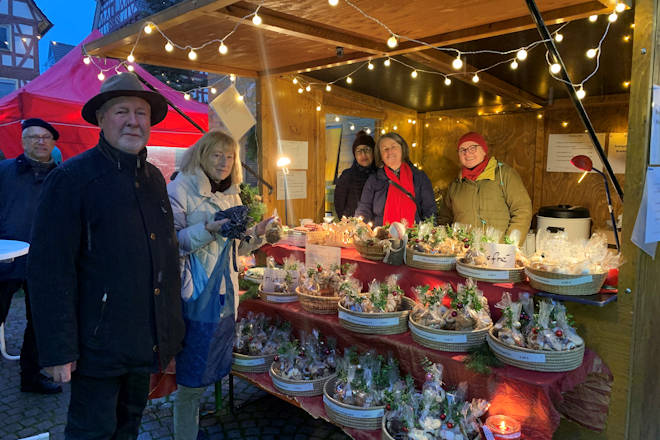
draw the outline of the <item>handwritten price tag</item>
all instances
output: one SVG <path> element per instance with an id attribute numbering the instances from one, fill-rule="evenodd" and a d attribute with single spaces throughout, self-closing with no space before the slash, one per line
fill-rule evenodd
<path id="1" fill-rule="evenodd" d="M 504 268 L 515 268 L 516 249 L 515 245 L 492 243 L 483 243 L 482 245 L 489 267 Z"/>

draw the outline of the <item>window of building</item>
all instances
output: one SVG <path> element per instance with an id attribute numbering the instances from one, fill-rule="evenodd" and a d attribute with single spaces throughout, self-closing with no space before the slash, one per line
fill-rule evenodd
<path id="1" fill-rule="evenodd" d="M 9 25 L 0 25 L 0 50 L 11 51 L 11 33 Z"/>
<path id="2" fill-rule="evenodd" d="M 12 92 L 18 88 L 18 82 L 16 79 L 6 78 L 0 78 L 0 97 L 7 95 Z"/>

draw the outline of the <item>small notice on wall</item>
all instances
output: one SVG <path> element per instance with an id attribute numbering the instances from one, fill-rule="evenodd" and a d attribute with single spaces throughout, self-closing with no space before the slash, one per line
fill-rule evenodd
<path id="1" fill-rule="evenodd" d="M 307 199 L 306 188 L 306 171 L 295 171 L 289 170 L 285 176 L 281 170 L 277 170 L 277 200 Z"/>
<path id="2" fill-rule="evenodd" d="M 642 198 L 631 237 L 632 242 L 654 259 L 658 241 L 660 241 L 660 168 L 652 167 L 648 167 Z"/>
<path id="3" fill-rule="evenodd" d="M 627 133 L 609 133 L 608 155 L 608 159 L 612 167 L 615 174 L 625 174 L 625 169 L 627 146 Z"/>
<path id="4" fill-rule="evenodd" d="M 578 155 L 585 155 L 591 158 L 594 167 L 602 170 L 602 163 L 594 147 L 588 134 L 584 133 L 579 133 L 575 134 L 550 134 L 548 143 L 547 172 L 565 172 L 580 173 L 581 171 L 570 163 L 571 158 Z M 601 146 L 605 146 L 606 133 L 596 133 Z"/>
<path id="5" fill-rule="evenodd" d="M 291 164 L 287 166 L 289 169 L 300 170 L 304 170 L 308 169 L 308 142 L 302 141 L 280 140 L 279 144 L 282 156 L 287 157 L 291 160 Z"/>
<path id="6" fill-rule="evenodd" d="M 650 146 L 649 159 L 650 165 L 660 165 L 660 86 L 654 84 L 653 88 L 652 111 Z"/>
<path id="7" fill-rule="evenodd" d="M 305 251 L 305 266 L 308 268 L 315 268 L 319 265 L 326 269 L 330 269 L 332 266 L 341 264 L 341 248 L 337 247 L 308 244 Z"/>
<path id="8" fill-rule="evenodd" d="M 244 100 L 240 99 L 240 95 L 236 88 L 232 85 L 210 103 L 211 106 L 215 111 L 229 131 L 232 137 L 238 142 L 256 122 L 254 117 L 245 103 Z"/>

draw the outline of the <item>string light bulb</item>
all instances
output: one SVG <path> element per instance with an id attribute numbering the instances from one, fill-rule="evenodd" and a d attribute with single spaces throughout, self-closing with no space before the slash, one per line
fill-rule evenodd
<path id="1" fill-rule="evenodd" d="M 414 142 L 410 145 L 414 148 L 418 145 L 416 144 L 418 143 Z"/>
<path id="2" fill-rule="evenodd" d="M 386 132 L 386 131 L 383 127 L 383 129 L 381 129 L 381 133 L 383 136 Z"/>
<path id="3" fill-rule="evenodd" d="M 355 127 L 352 123 L 349 128 L 350 128 L 351 131 L 355 130 Z"/>
<path id="4" fill-rule="evenodd" d="M 395 35 L 391 35 L 388 39 L 387 42 L 387 46 L 392 49 L 396 48 L 398 45 L 398 40 Z"/>
<path id="5" fill-rule="evenodd" d="M 218 50 L 220 54 L 225 55 L 228 53 L 228 47 L 223 43 L 225 42 L 221 42 L 220 46 L 219 46 Z"/>
<path id="6" fill-rule="evenodd" d="M 330 84 L 327 84 L 325 88 L 326 91 L 329 92 L 330 92 L 332 88 Z"/>
<path id="7" fill-rule="evenodd" d="M 301 87 L 297 89 L 297 92 L 300 94 L 302 94 L 304 91 L 305 90 Z"/>
<path id="8" fill-rule="evenodd" d="M 244 95 L 240 95 L 240 93 L 237 98 L 237 100 L 242 102 L 243 100 L 244 102 Z"/>
<path id="9" fill-rule="evenodd" d="M 463 62 L 460 57 L 460 54 L 459 54 L 456 59 L 453 60 L 452 64 L 452 68 L 456 70 L 460 70 L 462 67 L 463 66 Z"/>
<path id="10" fill-rule="evenodd" d="M 255 26 L 258 26 L 262 24 L 263 22 L 262 18 L 255 12 L 254 17 L 253 15 L 252 21 Z"/>
<path id="11" fill-rule="evenodd" d="M 210 94 L 215 94 L 217 93 L 217 89 L 215 87 L 211 87 L 210 92 L 212 93 Z"/>
<path id="12" fill-rule="evenodd" d="M 188 54 L 188 58 L 192 61 L 196 60 L 197 58 L 197 53 L 192 49 L 191 49 Z"/>
<path id="13" fill-rule="evenodd" d="M 318 112 L 322 111 L 321 110 L 321 106 L 319 105 L 317 105 L 316 110 Z"/>
<path id="14" fill-rule="evenodd" d="M 308 84 L 305 88 L 306 91 L 309 92 L 311 91 L 311 86 L 309 85 Z"/>
<path id="15" fill-rule="evenodd" d="M 474 83 L 478 83 L 480 79 L 477 73 L 476 72 L 472 78 L 472 82 Z"/>
<path id="16" fill-rule="evenodd" d="M 615 9 L 616 12 L 620 13 L 626 10 L 626 4 L 624 3 L 617 3 Z"/>
<path id="17" fill-rule="evenodd" d="M 184 94 L 184 99 L 186 100 L 190 100 L 191 98 L 191 96 L 187 93 Z"/>
<path id="18" fill-rule="evenodd" d="M 89 65 L 91 62 L 91 60 L 89 56 L 85 56 L 83 59 L 83 63 L 87 65 Z"/>
<path id="19" fill-rule="evenodd" d="M 340 120 L 339 116 L 335 116 L 334 120 L 336 121 L 334 122 L 339 122 Z"/>
<path id="20" fill-rule="evenodd" d="M 129 72 L 133 72 L 134 70 L 134 66 L 130 64 L 128 66 L 127 64 L 127 69 Z"/>
<path id="21" fill-rule="evenodd" d="M 413 78 L 417 78 L 418 74 L 419 73 L 415 70 L 414 69 L 411 73 L 411 77 Z"/>
<path id="22" fill-rule="evenodd" d="M 333 6 L 337 6 L 339 2 L 339 0 L 328 0 L 329 5 L 335 7 Z"/>
<path id="23" fill-rule="evenodd" d="M 558 42 L 558 43 L 563 41 L 563 34 L 562 34 L 558 32 L 555 35 L 555 41 Z"/>
<path id="24" fill-rule="evenodd" d="M 371 130 L 370 128 L 366 128 L 365 132 L 367 133 L 365 134 L 371 134 Z"/>
<path id="25" fill-rule="evenodd" d="M 586 53 L 587 58 L 593 59 L 597 54 L 597 49 L 591 48 Z"/>
<path id="26" fill-rule="evenodd" d="M 391 62 L 389 58 L 388 58 L 383 62 L 385 63 L 383 63 L 385 67 L 389 67 L 391 64 Z"/>
<path id="27" fill-rule="evenodd" d="M 398 130 L 398 126 L 396 125 L 394 125 L 393 128 L 394 131 Z"/>
<path id="28" fill-rule="evenodd" d="M 236 78 L 234 74 L 230 74 L 230 77 L 229 75 L 230 80 L 232 83 L 235 82 Z"/>
<path id="29" fill-rule="evenodd" d="M 517 69 L 519 65 L 517 61 L 515 60 L 514 60 L 510 63 L 510 67 L 512 70 L 516 70 Z"/>
<path id="30" fill-rule="evenodd" d="M 523 61 L 527 58 L 528 54 L 526 50 L 524 49 L 520 49 L 516 54 L 516 58 L 521 61 Z"/>
<path id="31" fill-rule="evenodd" d="M 618 16 L 616 12 L 612 12 L 608 17 L 608 21 L 611 23 L 615 23 L 618 17 Z"/>
<path id="32" fill-rule="evenodd" d="M 351 77 L 349 75 L 346 79 L 346 83 L 349 84 L 351 84 L 353 81 Z"/>
<path id="33" fill-rule="evenodd" d="M 561 123 L 562 127 L 566 128 L 569 125 L 567 121 L 562 121 Z"/>
<path id="34" fill-rule="evenodd" d="M 374 70 L 374 66 L 372 62 L 369 62 L 367 67 L 368 67 L 369 70 Z"/>
<path id="35" fill-rule="evenodd" d="M 103 81 L 105 78 L 105 76 L 103 72 L 100 72 L 97 76 L 97 78 L 101 81 Z"/>
<path id="36" fill-rule="evenodd" d="M 624 88 L 628 88 L 630 85 L 630 81 L 624 81 L 622 84 Z"/>
<path id="37" fill-rule="evenodd" d="M 151 34 L 152 32 L 152 27 L 150 23 L 149 23 L 145 25 L 144 29 L 144 33 L 147 34 Z"/>
<path id="38" fill-rule="evenodd" d="M 556 63 L 552 63 L 549 68 L 550 72 L 554 74 L 558 74 L 561 70 L 561 68 L 560 64 Z"/>
<path id="39" fill-rule="evenodd" d="M 294 77 L 292 81 L 294 85 L 295 84 L 298 84 L 298 79 Z"/>
<path id="40" fill-rule="evenodd" d="M 174 48 L 173 44 L 169 41 L 168 41 L 165 46 L 166 53 L 167 52 L 172 52 Z"/>
<path id="41" fill-rule="evenodd" d="M 447 86 L 451 85 L 452 82 L 450 78 L 449 77 L 445 77 L 444 82 L 445 85 Z"/>
<path id="42" fill-rule="evenodd" d="M 586 96 L 586 93 L 582 86 L 580 86 L 580 88 L 576 91 L 576 95 L 580 101 L 581 100 Z"/>
<path id="43" fill-rule="evenodd" d="M 592 15 L 588 17 L 589 21 L 593 23 L 597 21 L 598 17 L 597 15 Z"/>
<path id="44" fill-rule="evenodd" d="M 135 60 L 135 58 L 133 54 L 132 53 L 128 55 L 127 60 L 128 62 L 133 63 Z"/>

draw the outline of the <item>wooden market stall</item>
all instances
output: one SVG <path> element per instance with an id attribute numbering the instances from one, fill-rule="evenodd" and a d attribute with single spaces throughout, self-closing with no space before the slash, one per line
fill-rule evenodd
<path id="1" fill-rule="evenodd" d="M 260 171 L 266 182 L 277 182 L 278 139 L 308 142 L 307 199 L 292 200 L 293 224 L 300 218 L 322 219 L 325 209 L 326 161 L 325 138 L 326 114 L 375 119 L 377 129 L 396 130 L 412 145 L 411 160 L 424 168 L 436 188 L 444 189 L 458 170 L 454 143 L 466 131 L 477 130 L 486 136 L 497 158 L 512 165 L 521 175 L 537 211 L 540 206 L 567 203 L 589 207 L 595 228 L 604 229 L 609 215 L 600 178 L 591 174 L 577 187 L 576 174 L 546 172 L 549 135 L 586 132 L 562 84 L 548 76 L 543 47 L 536 50 L 518 74 L 511 73 L 508 65 L 479 73 L 478 84 L 467 74 L 494 64 L 487 56 L 468 59 L 457 76 L 450 65 L 456 56 L 403 38 L 394 49 L 385 44 L 391 33 L 344 2 L 334 9 L 324 0 L 246 2 L 227 0 L 189 0 L 86 45 L 90 55 L 125 59 L 131 53 L 138 62 L 257 78 L 259 91 Z M 629 241 L 640 203 L 649 153 L 652 84 L 660 84 L 660 53 L 659 5 L 653 0 L 639 0 L 613 24 L 598 76 L 583 102 L 596 133 L 628 133 L 625 173 L 616 174 L 625 185 L 625 202 L 615 196 L 615 212 L 623 215 L 622 248 L 626 262 L 621 271 L 618 302 L 600 308 L 576 304 L 569 305 L 589 346 L 607 362 L 615 377 L 606 431 L 598 434 L 567 423 L 558 430 L 566 438 L 660 438 L 660 425 L 656 416 L 660 403 L 660 390 L 654 370 L 660 358 L 660 350 L 650 341 L 660 318 L 659 265 Z M 539 39 L 529 9 L 522 0 L 478 1 L 413 0 L 405 3 L 362 0 L 358 5 L 398 34 L 436 46 L 457 48 L 464 53 L 487 47 L 514 48 Z M 598 28 L 588 26 L 587 16 L 612 13 L 616 0 L 538 0 L 538 7 L 547 26 L 582 20 L 565 29 L 567 49 L 584 50 L 578 44 L 598 37 L 607 23 L 603 15 Z M 447 94 L 442 75 L 424 75 L 424 70 L 453 76 L 452 92 Z M 284 213 L 284 202 L 273 193 L 265 202 Z M 591 67 L 571 66 L 571 74 L 580 79 L 591 71 Z M 218 54 L 218 43 L 234 29 L 234 33 L 226 39 L 227 54 Z M 378 65 L 374 71 L 355 69 L 369 60 Z M 167 40 L 188 48 L 165 51 Z M 397 60 L 383 73 L 382 62 L 387 59 Z M 420 70 L 420 79 L 410 80 L 410 70 Z M 262 24 L 250 21 L 257 7 Z M 301 85 L 311 85 L 310 93 L 300 93 Z M 346 84 L 345 77 L 352 75 L 354 84 Z M 195 48 L 215 39 L 219 40 L 200 49 Z M 324 90 L 332 82 L 331 93 Z"/>

